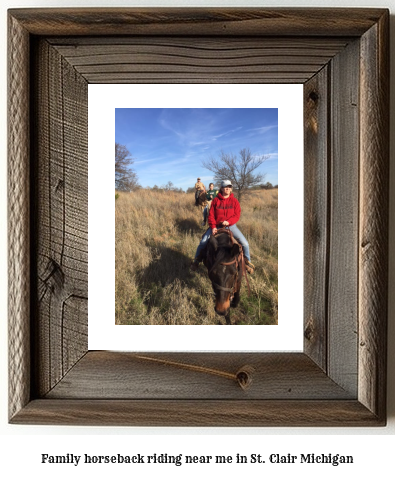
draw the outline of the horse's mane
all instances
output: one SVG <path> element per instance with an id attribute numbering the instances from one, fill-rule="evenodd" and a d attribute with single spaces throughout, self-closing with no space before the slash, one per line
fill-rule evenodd
<path id="1" fill-rule="evenodd" d="M 232 247 L 232 242 L 230 237 L 228 233 L 224 232 L 221 233 L 215 236 L 218 244 L 218 248 L 220 248 L 222 249 L 227 247 L 230 248 Z"/>

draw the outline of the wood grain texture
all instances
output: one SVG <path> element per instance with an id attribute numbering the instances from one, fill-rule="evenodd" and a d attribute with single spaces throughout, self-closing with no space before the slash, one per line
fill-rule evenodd
<path id="1" fill-rule="evenodd" d="M 90 351 L 84 356 L 56 387 L 47 394 L 45 398 L 110 399 L 239 399 L 260 400 L 277 399 L 283 400 L 298 399 L 348 399 L 356 398 L 336 384 L 304 354 L 257 353 L 215 353 L 132 353 L 98 352 Z M 240 386 L 236 378 L 239 371 L 246 371 L 250 377 L 250 385 L 246 388 Z"/>
<path id="2" fill-rule="evenodd" d="M 8 28 L 8 53 L 9 57 L 8 70 L 8 132 L 9 136 L 8 151 L 8 232 L 9 236 L 8 265 L 8 299 L 9 315 L 8 319 L 9 341 L 8 351 L 9 361 L 9 416 L 11 417 L 28 403 L 30 396 L 30 297 L 28 292 L 30 288 L 30 227 L 28 219 L 30 214 L 29 199 L 30 190 L 29 153 L 29 75 L 26 66 L 29 61 L 29 35 L 20 24 L 13 19 L 9 17 Z"/>
<path id="3" fill-rule="evenodd" d="M 10 11 L 9 85 L 10 288 L 10 423 L 32 423 L 93 425 L 270 426 L 376 426 L 385 425 L 385 365 L 388 222 L 388 11 L 381 9 L 103 9 L 26 9 Z M 306 179 L 312 187 L 306 208 L 307 272 L 305 283 L 312 294 L 305 298 L 305 354 L 273 354 L 147 355 L 125 354 L 87 351 L 87 83 L 103 81 L 148 82 L 305 82 Z M 28 344 L 31 327 L 33 351 Z"/>
<path id="4" fill-rule="evenodd" d="M 358 273 L 358 230 L 359 198 L 358 173 L 359 151 L 358 144 L 359 132 L 359 41 L 350 44 L 333 59 L 331 70 L 331 152 L 330 157 L 331 167 L 330 226 L 330 242 L 328 280 L 328 373 L 338 384 L 353 393 L 357 394 L 357 355 Z"/>
<path id="5" fill-rule="evenodd" d="M 207 427 L 260 427 L 267 426 L 284 427 L 335 426 L 339 427 L 384 426 L 384 421 L 380 421 L 356 400 L 282 400 L 251 400 L 139 400 L 50 400 L 32 400 L 10 423 L 59 425 L 106 426 L 169 426 L 188 427 L 192 426 Z"/>
<path id="6" fill-rule="evenodd" d="M 49 9 L 13 9 L 9 12 L 27 29 L 33 34 L 38 35 L 164 35 L 179 36 L 188 35 L 205 36 L 209 35 L 222 36 L 327 36 L 332 37 L 349 35 L 359 36 L 374 25 L 383 13 L 385 9 L 315 8 L 278 8 L 274 9 L 266 8 L 115 8 L 77 8 Z"/>
<path id="7" fill-rule="evenodd" d="M 85 80 L 43 39 L 35 44 L 35 88 L 37 92 L 34 99 L 34 136 L 37 140 L 34 153 L 36 186 L 33 200 L 36 216 L 34 226 L 35 243 L 33 249 L 37 270 L 37 279 L 33 299 L 36 313 L 34 358 L 36 374 L 34 393 L 40 395 L 52 388 L 87 350 L 88 247 L 88 183 L 87 112 L 87 85 Z"/>
<path id="8" fill-rule="evenodd" d="M 386 355 L 387 345 L 386 341 L 388 284 L 388 221 L 389 179 L 389 15 L 387 14 L 361 38 L 361 110 L 369 113 L 361 116 L 360 148 L 361 152 L 360 167 L 361 214 L 359 244 L 359 400 L 369 409 L 380 417 L 385 416 L 386 404 L 385 400 L 386 382 Z"/>
<path id="9" fill-rule="evenodd" d="M 233 38 L 226 39 L 186 37 L 181 38 L 149 37 L 85 38 L 78 37 L 66 40 L 55 38 L 50 40 L 52 46 L 90 83 L 156 83 L 175 82 L 228 83 L 239 82 L 304 83 L 333 58 L 342 49 L 349 43 L 351 39 L 341 38 L 329 42 L 318 38 L 311 41 L 283 38 L 276 39 Z"/>
<path id="10" fill-rule="evenodd" d="M 304 85 L 304 222 L 304 350 L 323 370 L 327 371 L 327 312 L 328 300 L 327 293 L 329 250 L 329 236 L 330 190 L 329 186 L 330 168 L 330 139 L 329 132 L 330 94 L 329 90 L 330 80 L 330 65 L 322 69 Z"/>

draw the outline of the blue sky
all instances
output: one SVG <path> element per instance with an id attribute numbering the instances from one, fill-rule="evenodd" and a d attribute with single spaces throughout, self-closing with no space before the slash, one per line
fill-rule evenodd
<path id="1" fill-rule="evenodd" d="M 263 109 L 256 108 L 250 109 L 231 108 L 217 109 L 183 109 L 179 108 L 163 109 L 146 109 L 116 108 L 115 113 L 115 141 L 127 147 L 135 161 L 133 167 L 143 187 L 156 185 L 160 187 L 170 181 L 176 186 L 185 190 L 195 184 L 198 176 L 206 186 L 213 180 L 213 174 L 202 166 L 202 161 L 206 161 L 213 157 L 218 158 L 221 152 L 238 154 L 241 149 L 248 147 L 253 155 L 267 155 L 268 159 L 256 171 L 266 173 L 264 182 L 268 181 L 278 185 L 278 110 L 273 108 Z"/>

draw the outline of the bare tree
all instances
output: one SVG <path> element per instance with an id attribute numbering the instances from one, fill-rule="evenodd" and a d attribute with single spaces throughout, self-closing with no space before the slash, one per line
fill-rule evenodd
<path id="1" fill-rule="evenodd" d="M 170 181 L 169 180 L 166 184 L 166 185 L 161 186 L 161 188 L 167 191 L 168 191 L 174 190 L 174 184 Z"/>
<path id="2" fill-rule="evenodd" d="M 125 191 L 129 192 L 136 189 L 140 187 L 138 182 L 138 178 L 136 173 L 130 166 L 133 164 L 134 160 L 131 156 L 129 151 L 125 146 L 115 142 L 115 189 L 121 191 Z"/>
<path id="3" fill-rule="evenodd" d="M 203 167 L 214 173 L 214 182 L 219 185 L 222 180 L 227 179 L 231 181 L 234 188 L 235 194 L 240 203 L 242 198 L 248 189 L 261 184 L 266 174 L 260 173 L 253 173 L 257 168 L 268 159 L 268 156 L 253 156 L 247 147 L 239 152 L 239 157 L 231 153 L 225 153 L 222 150 L 218 159 L 212 157 L 202 163 Z"/>

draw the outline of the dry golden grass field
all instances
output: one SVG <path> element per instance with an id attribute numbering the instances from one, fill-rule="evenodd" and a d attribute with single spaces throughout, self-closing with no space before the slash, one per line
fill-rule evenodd
<path id="1" fill-rule="evenodd" d="M 131 193 L 117 192 L 115 204 L 116 290 L 116 324 L 163 325 L 216 325 L 225 323 L 225 319 L 214 312 L 214 295 L 206 269 L 202 263 L 197 272 L 192 272 L 189 267 L 201 237 L 206 228 L 200 226 L 202 219 L 201 209 L 194 206 L 194 195 L 169 191 L 156 191 L 142 189 Z M 252 295 L 248 296 L 248 290 L 244 277 L 242 283 L 240 306 L 231 310 L 231 324 L 250 325 L 277 324 L 278 296 L 278 189 L 254 191 L 244 198 L 241 205 L 242 213 L 238 226 L 249 242 L 252 262 L 255 266 L 255 273 L 248 276 Z"/>

